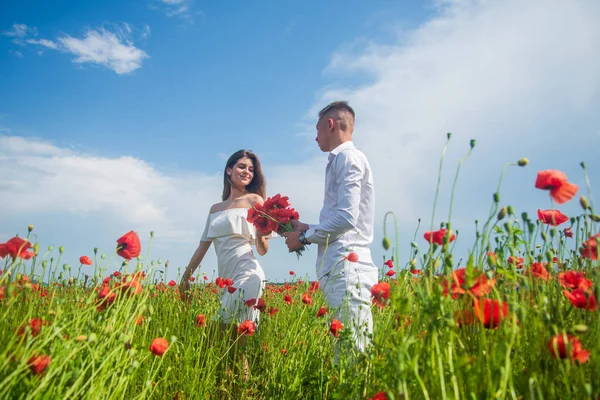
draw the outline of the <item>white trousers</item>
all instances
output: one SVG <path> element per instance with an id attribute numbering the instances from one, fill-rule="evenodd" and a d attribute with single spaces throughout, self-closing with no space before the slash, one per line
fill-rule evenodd
<path id="1" fill-rule="evenodd" d="M 373 322 L 371 310 L 371 289 L 378 281 L 378 270 L 369 257 L 364 261 L 360 259 L 356 262 L 342 260 L 328 273 L 319 278 L 319 283 L 329 307 L 334 313 L 333 317 L 343 323 L 343 330 L 351 330 L 355 351 L 364 352 L 370 343 L 373 332 Z"/>

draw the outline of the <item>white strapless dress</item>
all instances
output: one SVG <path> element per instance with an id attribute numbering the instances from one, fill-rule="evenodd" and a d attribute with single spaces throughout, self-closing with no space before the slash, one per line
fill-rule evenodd
<path id="1" fill-rule="evenodd" d="M 248 307 L 246 303 L 250 299 L 261 299 L 266 280 L 264 272 L 254 254 L 252 246 L 256 244 L 256 230 L 253 225 L 246 220 L 248 208 L 232 208 L 213 213 L 208 216 L 201 241 L 211 241 L 214 245 L 217 257 L 219 277 L 224 279 L 229 278 L 233 281 L 233 287 L 237 289 L 231 294 L 227 288 L 221 289 L 220 300 L 221 304 L 218 317 L 212 318 L 224 323 L 236 322 L 240 323 L 246 320 L 250 320 L 258 324 L 260 312 L 252 306 Z M 276 232 L 266 237 L 270 239 L 278 236 Z"/>

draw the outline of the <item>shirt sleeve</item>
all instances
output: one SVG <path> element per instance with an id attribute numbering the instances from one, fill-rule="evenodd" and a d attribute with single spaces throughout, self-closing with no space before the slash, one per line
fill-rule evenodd
<path id="1" fill-rule="evenodd" d="M 211 215 L 209 214 L 206 220 L 204 231 L 203 233 L 200 241 L 208 241 L 212 242 L 212 239 L 208 239 L 208 231 L 210 224 L 210 219 Z"/>
<path id="2" fill-rule="evenodd" d="M 333 208 L 331 216 L 320 224 L 310 225 L 305 234 L 305 238 L 311 243 L 324 244 L 333 242 L 349 231 L 356 228 L 359 212 L 361 193 L 361 187 L 365 171 L 365 167 L 362 164 L 359 159 L 349 152 L 343 152 L 336 156 L 333 174 L 333 185 L 327 189 L 333 191 L 337 201 L 335 208 Z"/>

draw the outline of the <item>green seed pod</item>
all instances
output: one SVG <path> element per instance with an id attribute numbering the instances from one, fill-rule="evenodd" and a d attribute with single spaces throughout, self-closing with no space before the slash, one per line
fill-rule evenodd
<path id="1" fill-rule="evenodd" d="M 583 209 L 583 210 L 587 210 L 589 207 L 589 203 L 586 197 L 582 195 L 580 198 L 580 204 Z"/>
<path id="2" fill-rule="evenodd" d="M 541 237 L 544 242 L 547 241 L 547 236 L 545 232 L 541 232 Z"/>
<path id="3" fill-rule="evenodd" d="M 35 225 L 32 224 L 28 225 L 28 232 L 31 233 L 33 231 L 34 227 L 34 226 Z"/>
<path id="4" fill-rule="evenodd" d="M 499 203 L 500 199 L 500 194 L 497 192 L 493 194 L 493 200 L 495 203 Z"/>
<path id="5" fill-rule="evenodd" d="M 529 162 L 530 161 L 526 158 L 522 158 L 518 160 L 518 164 L 521 168 L 522 167 L 526 166 Z"/>
<path id="6" fill-rule="evenodd" d="M 63 254 L 61 253 L 63 253 L 65 249 L 64 250 L 64 246 L 60 246 L 59 249 L 59 253 Z"/>
<path id="7" fill-rule="evenodd" d="M 508 208 L 506 207 L 502 207 L 500 211 L 498 212 L 497 216 L 497 220 L 500 221 L 503 219 L 504 219 L 508 212 Z"/>
<path id="8" fill-rule="evenodd" d="M 389 250 L 391 243 L 388 237 L 387 236 L 383 238 L 382 245 L 385 250 Z"/>
<path id="9" fill-rule="evenodd" d="M 476 140 L 475 139 L 471 139 L 470 142 L 470 148 L 472 149 L 474 148 L 476 144 Z"/>
<path id="10" fill-rule="evenodd" d="M 600 215 L 596 214 L 591 214 L 590 217 L 594 222 L 600 222 Z"/>

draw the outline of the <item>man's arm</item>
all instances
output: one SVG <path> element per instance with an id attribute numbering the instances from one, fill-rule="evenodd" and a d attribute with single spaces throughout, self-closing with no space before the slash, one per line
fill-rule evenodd
<path id="1" fill-rule="evenodd" d="M 337 187 L 337 192 L 338 204 L 329 218 L 321 224 L 313 225 L 309 225 L 305 235 L 306 239 L 310 242 L 320 244 L 330 243 L 338 239 L 347 232 L 355 228 L 358 218 L 361 195 L 361 186 L 364 174 L 364 167 L 360 161 L 353 153 L 348 152 L 346 153 L 341 153 L 336 160 L 334 182 Z"/>

